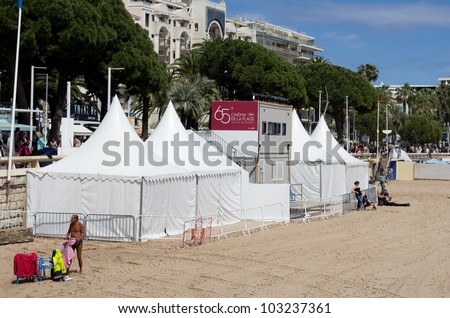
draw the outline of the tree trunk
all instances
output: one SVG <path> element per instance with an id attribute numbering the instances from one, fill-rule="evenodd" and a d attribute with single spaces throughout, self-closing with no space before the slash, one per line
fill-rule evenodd
<path id="1" fill-rule="evenodd" d="M 60 74 L 56 94 L 50 101 L 51 123 L 52 123 L 50 132 L 49 141 L 53 138 L 59 142 L 60 142 L 60 133 L 61 121 L 63 114 L 63 110 L 66 104 L 67 86 L 67 76 Z"/>
<path id="2" fill-rule="evenodd" d="M 334 119 L 336 124 L 336 130 L 338 137 L 338 141 L 342 141 L 344 138 L 345 117 L 340 113 L 332 113 Z"/>
<path id="3" fill-rule="evenodd" d="M 148 130 L 149 116 L 150 102 L 150 98 L 146 96 L 144 97 L 143 98 L 143 104 L 142 123 L 142 139 L 145 140 L 148 138 Z"/>
<path id="4" fill-rule="evenodd" d="M 101 108 L 100 117 L 100 121 L 102 121 L 108 111 L 108 98 L 104 99 L 101 99 Z"/>

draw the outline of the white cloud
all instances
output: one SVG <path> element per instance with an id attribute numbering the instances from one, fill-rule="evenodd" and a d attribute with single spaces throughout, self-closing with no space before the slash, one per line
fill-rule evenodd
<path id="1" fill-rule="evenodd" d="M 412 28 L 431 27 L 450 28 L 450 5 L 441 5 L 422 2 L 394 4 L 396 3 L 347 3 L 327 1 L 306 1 L 308 2 L 299 4 L 298 8 L 293 8 L 294 3 L 284 7 L 282 3 L 277 2 L 278 11 L 274 11 L 293 21 L 294 19 L 298 22 L 310 22 L 323 24 L 336 23 L 355 23 L 381 29 L 398 28 Z M 300 16 L 298 12 L 304 12 Z"/>
<path id="2" fill-rule="evenodd" d="M 333 32 L 328 33 L 323 36 L 325 38 L 335 39 L 337 40 L 349 42 L 353 42 L 359 40 L 359 36 L 358 35 L 354 33 L 346 34 L 341 34 L 341 33 L 337 31 L 333 31 Z"/>

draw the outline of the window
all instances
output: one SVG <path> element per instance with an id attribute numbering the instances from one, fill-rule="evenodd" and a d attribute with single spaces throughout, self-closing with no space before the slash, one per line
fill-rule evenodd
<path id="1" fill-rule="evenodd" d="M 174 20 L 173 23 L 174 26 L 176 26 L 176 20 Z"/>
<path id="2" fill-rule="evenodd" d="M 266 124 L 266 122 L 262 122 L 262 134 L 273 135 L 282 136 L 286 136 L 286 123 L 270 122 L 267 123 L 267 127 Z"/>
<path id="3" fill-rule="evenodd" d="M 282 181 L 283 179 L 283 162 L 279 161 L 276 161 L 272 167 L 272 181 Z"/>
<path id="4" fill-rule="evenodd" d="M 152 22 L 156 21 L 155 20 L 155 16 L 153 14 L 152 16 Z"/>
<path id="5" fill-rule="evenodd" d="M 194 25 L 195 31 L 198 31 L 198 23 L 195 23 L 195 27 Z"/>
<path id="6" fill-rule="evenodd" d="M 262 135 L 265 135 L 267 132 L 267 122 L 263 121 L 262 124 Z"/>
<path id="7" fill-rule="evenodd" d="M 147 12 L 145 15 L 145 27 L 149 27 L 150 16 Z"/>

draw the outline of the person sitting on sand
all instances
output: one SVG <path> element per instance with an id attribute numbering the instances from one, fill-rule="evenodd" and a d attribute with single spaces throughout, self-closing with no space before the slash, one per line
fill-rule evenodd
<path id="1" fill-rule="evenodd" d="M 386 193 L 383 193 L 379 191 L 377 194 L 378 198 L 378 206 L 410 206 L 410 204 L 408 203 L 397 203 L 393 201 L 391 201 L 391 197 L 389 197 L 387 193 L 387 196 Z"/>

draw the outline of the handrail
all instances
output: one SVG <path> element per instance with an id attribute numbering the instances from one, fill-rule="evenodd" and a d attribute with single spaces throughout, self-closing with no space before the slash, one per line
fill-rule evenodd
<path id="1" fill-rule="evenodd" d="M 244 168 L 250 168 L 249 172 L 254 171 L 254 167 L 256 166 L 256 162 L 257 158 L 245 155 L 222 138 L 216 134 L 209 130 L 203 131 L 197 131 L 192 129 L 196 134 L 204 139 L 209 143 L 213 145 L 222 153 L 228 158 L 238 165 Z M 243 165 L 243 162 L 247 162 L 251 165 Z"/>
<path id="2" fill-rule="evenodd" d="M 40 167 L 39 163 L 44 162 L 52 162 L 57 161 L 63 158 L 62 156 L 55 155 L 50 158 L 44 155 L 42 156 L 16 156 L 12 157 L 12 176 L 24 176 L 28 170 L 36 169 Z M 8 157 L 0 157 L 0 177 L 6 177 L 7 173 L 7 169 L 6 169 L 8 162 Z M 22 168 L 17 168 L 15 164 L 22 164 L 25 166 Z"/>

